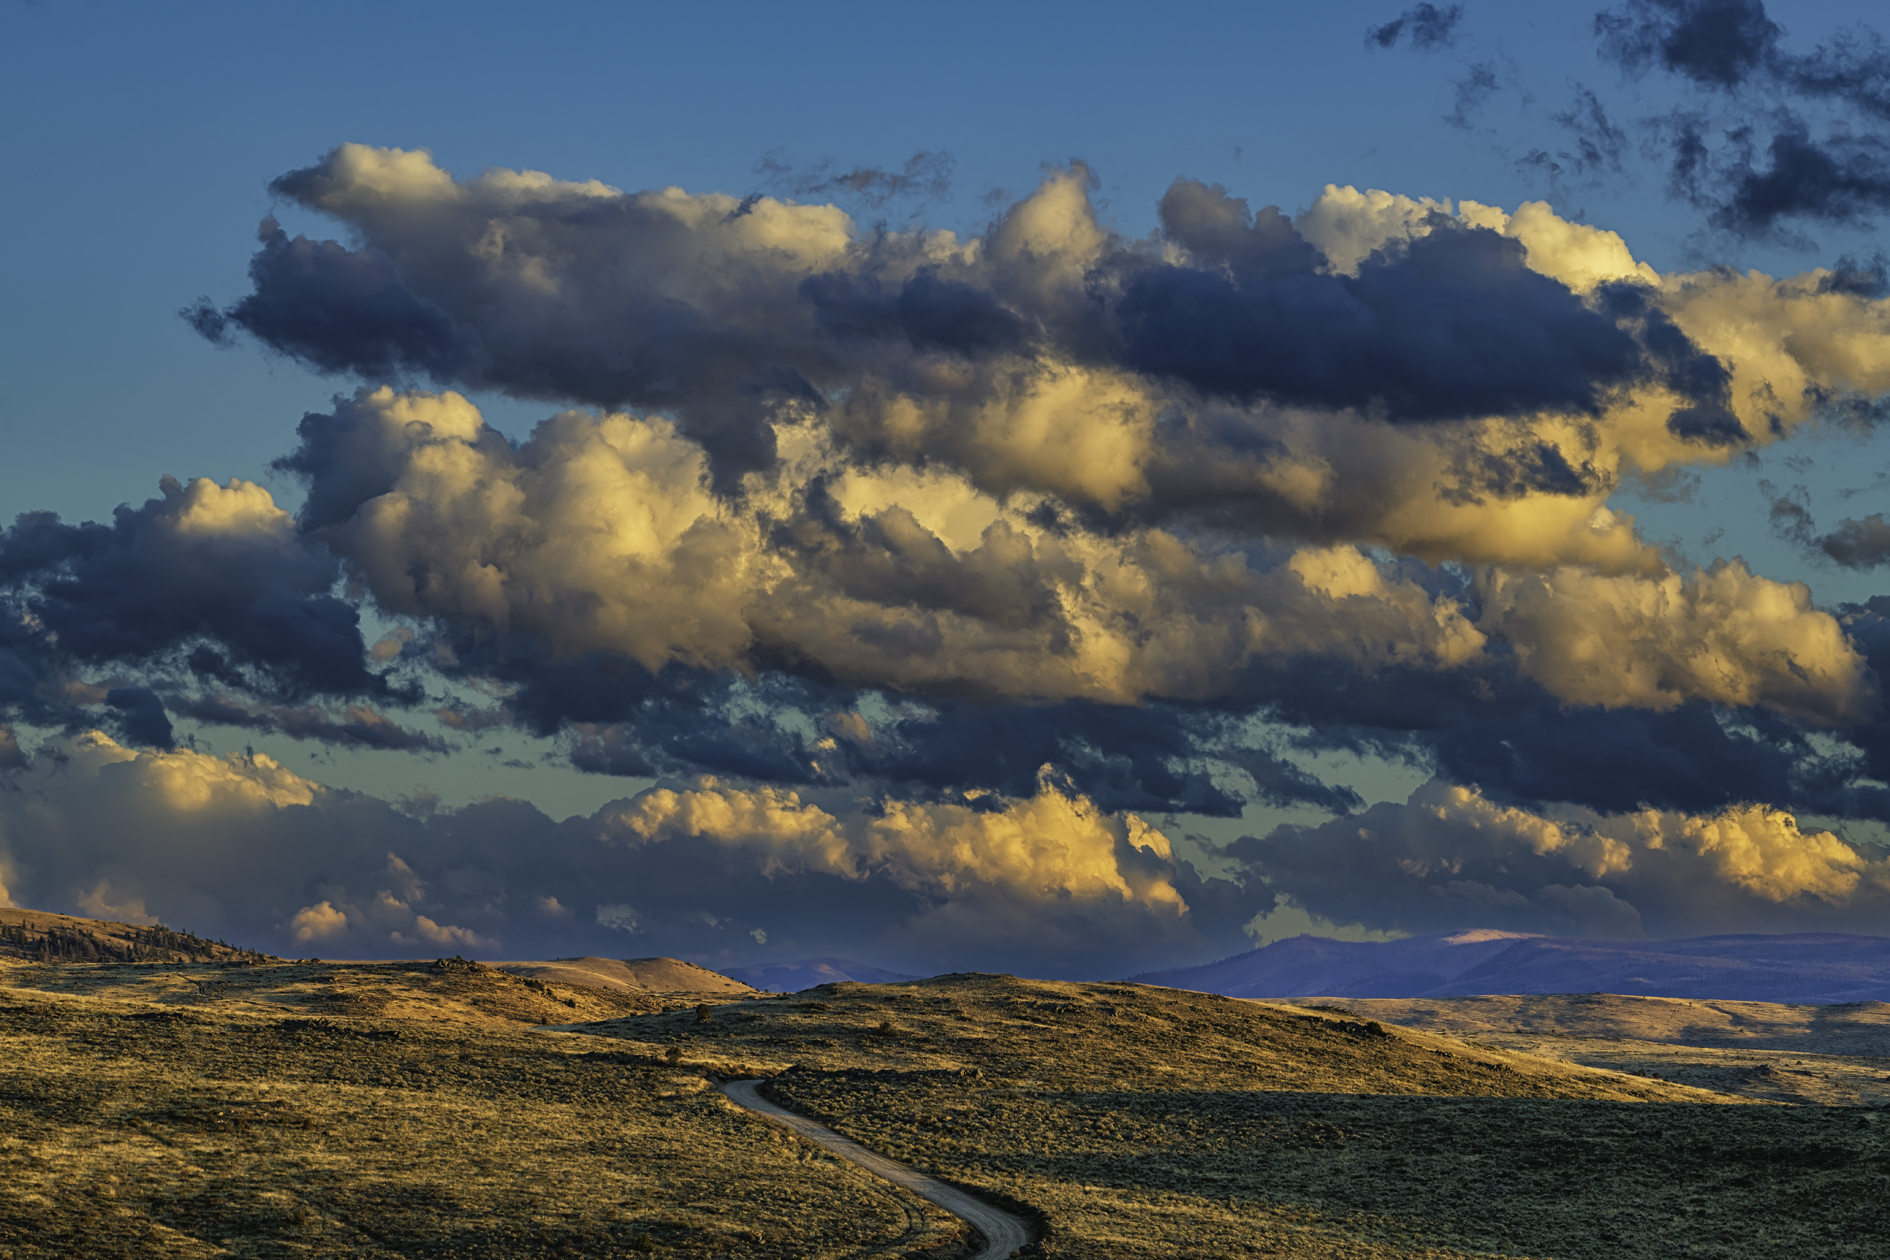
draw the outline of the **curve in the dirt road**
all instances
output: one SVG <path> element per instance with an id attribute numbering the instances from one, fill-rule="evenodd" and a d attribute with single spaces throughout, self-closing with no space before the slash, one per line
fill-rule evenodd
<path id="1" fill-rule="evenodd" d="M 976 1199 L 947 1184 L 875 1152 L 833 1130 L 798 1115 L 763 1098 L 759 1092 L 760 1080 L 746 1079 L 725 1083 L 721 1090 L 738 1105 L 776 1121 L 805 1138 L 887 1180 L 922 1197 L 971 1224 L 985 1240 L 985 1246 L 975 1253 L 974 1260 L 1002 1260 L 1029 1243 L 1029 1228 L 1022 1219 Z"/>

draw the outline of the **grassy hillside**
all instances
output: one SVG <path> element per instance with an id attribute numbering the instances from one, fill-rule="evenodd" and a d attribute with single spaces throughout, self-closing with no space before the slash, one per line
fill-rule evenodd
<path id="1" fill-rule="evenodd" d="M 561 985 L 470 963 L 42 964 L 0 959 L 0 1257 L 137 1256 L 781 1257 L 959 1255 L 959 1229 L 935 1210 L 735 1109 L 712 1088 L 726 1074 L 772 1074 L 771 1095 L 875 1147 L 1040 1216 L 1046 1254 L 1070 1257 L 1541 1258 L 1874 1256 L 1890 1251 L 1890 1230 L 1878 1210 L 1890 1168 L 1890 1124 L 1879 1109 L 1791 1106 L 1595 1068 L 1436 1032 L 1398 1028 L 1363 1011 L 1299 1009 L 1126 984 L 1066 984 L 969 975 L 883 986 L 840 984 L 779 999 Z"/>
<path id="2" fill-rule="evenodd" d="M 178 962 L 277 961 L 270 955 L 176 931 L 159 924 L 141 925 L 12 908 L 0 908 L 0 957 L 46 962 Z"/>
<path id="3" fill-rule="evenodd" d="M 956 1254 L 957 1225 L 947 1216 L 730 1108 L 703 1073 L 625 1051 L 620 1041 L 540 1032 L 497 1016 L 481 992 L 500 982 L 533 996 L 522 984 L 461 971 L 440 976 L 433 1014 L 323 1016 L 323 991 L 383 986 L 386 972 L 334 970 L 301 1002 L 287 977 L 270 992 L 282 1002 L 268 1013 L 246 1008 L 257 993 L 200 996 L 148 968 L 14 966 L 0 972 L 0 1250 L 2 1257 L 530 1257 L 737 1256 L 787 1260 L 898 1245 L 898 1254 Z M 89 969 L 94 985 L 128 995 L 150 983 L 146 1001 L 17 987 L 54 976 L 77 988 Z M 402 1001 L 412 1004 L 426 973 L 415 971 Z"/>
<path id="4" fill-rule="evenodd" d="M 1878 1256 L 1890 1245 L 1890 1232 L 1877 1209 L 1890 1165 L 1890 1127 L 1876 1110 L 1783 1107 L 1380 1024 L 1345 1011 L 1297 1010 L 1168 989 L 1020 981 L 1007 977 L 947 977 L 905 986 L 830 986 L 781 1001 L 750 1003 L 703 1026 L 672 1015 L 632 1017 L 601 1025 L 647 1049 L 681 1046 L 685 1060 L 771 1057 L 799 1065 L 773 1079 L 770 1094 L 852 1136 L 947 1178 L 1034 1206 L 1047 1216 L 1052 1255 L 1110 1258 L 1175 1256 L 1408 1257 L 1492 1255 L 1604 1260 L 1696 1254 L 1765 1260 L 1787 1255 Z"/>

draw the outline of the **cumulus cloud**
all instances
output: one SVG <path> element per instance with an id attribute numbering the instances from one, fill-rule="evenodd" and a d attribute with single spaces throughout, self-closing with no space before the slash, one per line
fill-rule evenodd
<path id="1" fill-rule="evenodd" d="M 1070 975 L 1106 974 L 1151 953 L 1178 958 L 1237 943 L 1242 906 L 1233 886 L 1205 881 L 1172 853 L 1165 837 L 1133 814 L 1103 811 L 1047 774 L 1028 797 L 945 802 L 886 800 L 867 810 L 845 793 L 815 798 L 777 787 L 706 780 L 648 791 L 558 824 L 521 802 L 498 800 L 416 818 L 372 798 L 321 787 L 262 756 L 133 751 L 93 732 L 42 750 L 0 799 L 0 854 L 12 894 L 36 905 L 148 922 L 157 918 L 291 953 L 369 956 L 622 949 L 612 934 L 632 933 L 706 961 L 755 951 L 763 932 L 772 950 L 818 951 L 847 943 L 941 966 L 1023 966 Z"/>
<path id="2" fill-rule="evenodd" d="M 1872 930 L 1890 904 L 1890 856 L 1819 830 L 1803 830 L 1789 812 L 1749 803 L 1702 815 L 1647 809 L 1611 814 L 1571 806 L 1542 811 L 1499 804 L 1472 787 L 1433 780 L 1403 804 L 1378 804 L 1363 813 L 1315 827 L 1282 826 L 1265 837 L 1238 840 L 1229 851 L 1278 894 L 1307 911 L 1332 920 L 1419 933 L 1476 925 L 1593 936 L 1679 936 L 1731 931 Z"/>
<path id="3" fill-rule="evenodd" d="M 781 434 L 793 457 L 771 486 L 757 478 L 739 505 L 715 497 L 703 451 L 662 419 L 568 412 L 545 422 L 514 449 L 459 395 L 396 394 L 384 387 L 303 422 L 304 447 L 284 464 L 310 479 L 303 527 L 351 568 L 386 612 L 478 626 L 544 645 L 554 659 L 609 652 L 657 674 L 667 667 L 751 668 L 782 659 L 843 685 L 1025 699 L 1206 699 L 1226 691 L 1255 656 L 1322 652 L 1371 668 L 1390 660 L 1447 667 L 1476 655 L 1483 641 L 1449 599 L 1390 576 L 1352 547 L 1312 549 L 1283 564 L 1155 527 L 1110 534 L 1061 530 L 949 476 L 926 485 L 843 463 L 812 425 Z"/>
<path id="4" fill-rule="evenodd" d="M 201 478 L 186 485 L 166 476 L 159 498 L 118 510 L 111 524 L 66 525 L 50 513 L 24 513 L 0 538 L 0 572 L 15 621 L 11 650 L 16 696 L 40 717 L 56 716 L 47 705 L 49 690 L 79 670 L 124 666 L 163 670 L 173 676 L 218 681 L 289 701 L 314 696 L 389 696 L 387 679 L 366 669 L 357 606 L 331 593 L 340 573 L 334 558 L 304 544 L 292 521 L 261 486 L 233 479 L 226 486 Z M 168 748 L 173 738 L 163 699 L 151 685 L 108 686 L 95 697 L 118 716 L 119 729 L 136 742 Z"/>
<path id="5" fill-rule="evenodd" d="M 859 233 L 838 208 L 668 190 L 638 193 L 502 170 L 457 182 L 422 153 L 346 145 L 274 185 L 278 193 L 341 220 L 364 242 L 347 268 L 393 269 L 405 295 L 434 304 L 453 324 L 429 334 L 404 315 L 365 347 L 350 338 L 390 323 L 382 287 L 349 281 L 310 295 L 258 259 L 254 292 L 226 314 L 268 344 L 322 369 L 382 377 L 400 367 L 441 381 L 601 405 L 665 408 L 705 451 L 718 492 L 775 461 L 774 428 L 781 415 L 840 406 L 830 428 L 862 453 L 952 460 L 992 490 L 1032 487 L 1112 511 L 1151 497 L 1157 415 L 1200 410 L 1200 393 L 1236 402 L 1244 441 L 1225 422 L 1193 428 L 1227 456 L 1280 442 L 1277 406 L 1368 412 L 1392 423 L 1593 416 L 1633 398 L 1683 409 L 1702 403 L 1667 342 L 1691 348 L 1694 329 L 1668 325 L 1659 298 L 1633 318 L 1588 298 L 1597 276 L 1656 283 L 1612 234 L 1568 223 L 1539 206 L 1503 211 L 1332 189 L 1297 222 L 1200 183 L 1179 180 L 1162 201 L 1160 240 L 1131 242 L 1099 223 L 1083 166 L 1055 172 L 978 238 L 933 231 Z M 247 303 L 320 313 L 301 324 L 243 323 Z"/>
<path id="6" fill-rule="evenodd" d="M 301 445 L 278 464 L 307 484 L 295 540 L 408 628 L 372 658 L 477 684 L 505 698 L 487 710 L 437 706 L 456 732 L 511 722 L 566 739 L 575 765 L 605 774 L 728 774 L 781 784 L 1026 794 L 1047 761 L 1106 808 L 1237 812 L 1244 799 L 1351 805 L 1273 750 L 1226 735 L 1258 712 L 1305 725 L 1311 746 L 1376 746 L 1447 765 L 1563 729 L 1716 705 L 1785 717 L 1764 739 L 1769 765 L 1800 766 L 1791 724 L 1859 729 L 1874 713 L 1875 680 L 1845 628 L 1794 589 L 1729 565 L 1679 575 L 1608 500 L 1621 480 L 1721 462 L 1890 386 L 1886 302 L 1834 270 L 1781 280 L 1723 270 L 1662 276 L 1619 237 L 1530 202 L 1511 210 L 1330 186 L 1297 218 L 1187 179 L 1162 198 L 1157 235 L 1131 241 L 1099 218 L 1087 167 L 1059 168 L 979 234 L 858 229 L 837 207 L 667 190 L 637 193 L 513 171 L 455 180 L 424 153 L 346 145 L 276 182 L 275 192 L 346 226 L 352 247 L 296 245 L 269 227 L 247 297 L 218 316 L 322 370 L 409 374 L 597 406 L 556 414 L 516 444 L 492 430 L 463 396 L 370 386 L 301 424 Z M 177 712 L 376 746 L 420 746 L 402 725 L 204 689 L 156 691 Z M 1613 800 L 1616 785 L 1515 766 L 1509 781 Z M 862 732 L 835 718 L 869 700 L 899 707 Z M 1449 22 L 1414 11 L 1395 38 Z M 1720 793 L 1695 774 L 1676 778 L 1680 795 Z M 314 344 L 331 318 L 364 335 Z"/>
<path id="7" fill-rule="evenodd" d="M 1875 689 L 1863 657 L 1834 616 L 1813 608 L 1807 586 L 1754 577 L 1736 560 L 1695 574 L 1690 582 L 1675 573 L 1653 580 L 1564 569 L 1530 575 L 1494 574 L 1485 586 L 1486 623 L 1514 644 L 1522 670 L 1563 700 L 1606 707 L 1674 708 L 1688 699 L 1702 698 L 1733 706 L 1765 706 L 1817 724 L 1843 723 L 1869 715 Z"/>
<path id="8" fill-rule="evenodd" d="M 679 837 L 700 838 L 759 867 L 764 876 L 818 872 L 856 881 L 878 872 L 907 890 L 948 897 L 977 886 L 1007 889 L 1024 898 L 1047 901 L 1113 899 L 1179 918 L 1188 907 L 1170 879 L 1172 855 L 1166 837 L 1133 815 L 1105 815 L 1046 778 L 1035 796 L 995 810 L 974 805 L 888 802 L 880 815 L 837 818 L 794 792 L 766 787 L 750 790 L 721 786 L 711 779 L 687 790 L 654 789 L 608 818 L 646 844 Z"/>
<path id="9" fill-rule="evenodd" d="M 187 313 L 206 337 L 243 337 L 363 385 L 306 417 L 278 467 L 307 490 L 293 519 L 258 485 L 165 481 L 160 498 L 87 526 L 29 514 L 1 538 L 0 700 L 8 719 L 69 733 L 54 753 L 1 752 L 62 843 L 8 833 L 8 889 L 75 906 L 84 895 L 323 951 L 598 949 L 850 949 L 866 938 L 915 963 L 1046 967 L 1231 942 L 1256 913 L 1400 931 L 1322 887 L 1286 832 L 1247 845 L 1252 888 L 1201 878 L 1144 820 L 1178 810 L 1235 817 L 1250 803 L 1356 814 L 1365 801 L 1308 770 L 1303 753 L 1333 750 L 1397 757 L 1437 772 L 1449 823 L 1533 855 L 1527 881 L 1476 855 L 1399 879 L 1428 879 L 1410 906 L 1627 932 L 1655 921 L 1640 875 L 1680 863 L 1780 916 L 1870 897 L 1874 870 L 1775 824 L 1782 808 L 1890 817 L 1877 689 L 1890 641 L 1876 610 L 1830 611 L 1735 560 L 1680 573 L 1611 500 L 1620 483 L 1722 464 L 1890 390 L 1890 304 L 1853 263 L 1783 279 L 1720 268 L 1662 275 L 1613 234 L 1532 202 L 1511 209 L 1330 186 L 1296 217 L 1185 178 L 1162 197 L 1156 233 L 1132 240 L 1103 219 L 1086 166 L 1060 167 L 977 234 L 858 226 L 834 204 L 606 186 L 502 169 L 457 179 L 423 152 L 345 145 L 274 183 L 275 195 L 335 221 L 347 244 L 264 228 L 245 297 Z M 578 769 L 666 781 L 591 818 L 554 824 L 521 802 L 399 807 L 308 783 L 264 758 L 206 758 L 173 728 L 180 719 L 364 748 L 431 752 L 504 725 L 557 739 Z M 1373 871 L 1448 839 L 1384 821 L 1317 833 Z M 937 163 L 901 172 L 827 170 L 797 178 L 795 195 L 924 193 Z M 500 434 L 461 390 L 547 400 L 530 433 Z M 1379 42 L 1448 43 L 1456 12 L 1419 5 Z M 1830 534 L 1866 557 L 1866 521 Z M 370 648 L 360 627 L 370 613 L 394 627 Z"/>

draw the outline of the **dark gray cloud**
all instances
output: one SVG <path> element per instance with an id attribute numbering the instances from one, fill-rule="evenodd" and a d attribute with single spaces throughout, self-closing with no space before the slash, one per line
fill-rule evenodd
<path id="1" fill-rule="evenodd" d="M 1878 567 L 1890 562 L 1890 527 L 1882 513 L 1872 513 L 1860 519 L 1844 519 L 1829 533 L 1817 539 L 1818 548 L 1833 561 L 1848 568 L 1862 569 Z"/>
<path id="2" fill-rule="evenodd" d="M 248 702 L 220 693 L 201 694 L 173 692 L 162 703 L 171 714 L 202 723 L 229 726 L 257 732 L 282 734 L 291 738 L 366 749 L 429 752 L 447 751 L 443 739 L 406 727 L 363 705 L 347 706 L 338 714 L 316 705 L 288 705 Z"/>
<path id="3" fill-rule="evenodd" d="M 161 497 L 118 510 L 112 523 L 66 524 L 50 513 L 24 513 L 0 537 L 0 573 L 14 617 L 30 619 L 0 652 L 0 703 L 31 720 L 67 726 L 85 721 L 86 688 L 73 692 L 68 685 L 81 671 L 155 670 L 155 677 L 193 678 L 236 688 L 276 703 L 313 697 L 412 699 L 418 694 L 369 669 L 357 605 L 331 592 L 341 572 L 334 558 L 303 543 L 259 487 L 198 481 L 187 487 L 166 477 Z M 164 697 L 176 690 L 122 682 L 100 697 L 123 734 L 134 743 L 170 748 L 173 740 Z"/>
<path id="4" fill-rule="evenodd" d="M 1365 36 L 1368 47 L 1391 48 L 1404 38 L 1414 49 L 1427 50 L 1449 46 L 1454 43 L 1464 10 L 1462 5 L 1439 6 L 1429 3 L 1421 3 L 1403 12 L 1399 17 L 1368 29 Z"/>
<path id="5" fill-rule="evenodd" d="M 1595 30 L 1601 55 L 1633 78 L 1656 72 L 1672 75 L 1701 94 L 1698 100 L 1647 122 L 1668 160 L 1672 191 L 1705 210 L 1713 227 L 1740 237 L 1796 239 L 1797 223 L 1857 224 L 1890 206 L 1890 130 L 1890 53 L 1877 33 L 1863 27 L 1839 33 L 1807 54 L 1785 47 L 1786 31 L 1769 16 L 1761 0 L 1635 0 L 1596 16 Z"/>
<path id="6" fill-rule="evenodd" d="M 829 159 L 810 167 L 797 168 L 786 162 L 780 150 L 764 155 L 755 165 L 755 173 L 763 178 L 768 188 L 796 196 L 838 197 L 878 208 L 895 201 L 917 198 L 927 201 L 949 201 L 956 162 L 947 152 L 921 150 L 910 157 L 896 170 L 866 166 L 856 166 L 841 170 Z"/>
<path id="7" fill-rule="evenodd" d="M 398 379 L 412 374 L 438 382 L 478 383 L 484 373 L 485 358 L 477 333 L 463 326 L 433 301 L 416 295 L 402 280 L 392 259 L 377 249 L 350 250 L 334 241 L 312 241 L 300 235 L 292 239 L 270 218 L 260 228 L 262 247 L 249 265 L 254 292 L 221 311 L 205 297 L 181 314 L 196 331 L 213 342 L 228 342 L 232 326 L 320 371 Z"/>
<path id="8" fill-rule="evenodd" d="M 1641 74 L 1656 66 L 1708 88 L 1729 89 L 1741 86 L 1776 59 L 1783 30 L 1768 17 L 1762 0 L 1632 0 L 1628 5 L 1596 15 L 1595 28 L 1603 56 L 1616 62 L 1631 73 Z"/>
<path id="9" fill-rule="evenodd" d="M 25 513 L 0 538 L 0 573 L 58 640 L 60 651 L 73 660 L 95 665 L 151 660 L 190 645 L 200 637 L 222 646 L 238 666 L 250 670 L 282 694 L 380 695 L 386 684 L 364 668 L 358 609 L 328 592 L 339 572 L 334 560 L 284 534 L 179 530 L 176 523 L 194 493 L 167 479 L 164 497 L 118 511 L 112 524 L 65 525 L 52 513 Z"/>
<path id="10" fill-rule="evenodd" d="M 1820 533 L 1811 509 L 1809 494 L 1803 484 L 1783 490 L 1762 479 L 1757 485 L 1767 499 L 1771 529 L 1774 535 L 1797 546 L 1814 558 L 1826 559 L 1850 569 L 1871 569 L 1890 562 L 1890 528 L 1881 512 L 1858 518 L 1841 520 L 1830 532 Z"/>
<path id="11" fill-rule="evenodd" d="M 1031 333 L 1030 326 L 992 294 L 968 284 L 940 278 L 935 269 L 926 268 L 909 278 L 894 292 L 887 292 L 878 282 L 842 273 L 825 273 L 807 278 L 800 291 L 815 309 L 822 329 L 841 341 L 902 337 L 916 350 L 940 350 L 970 356 L 1026 350 Z"/>
<path id="12" fill-rule="evenodd" d="M 105 697 L 104 704 L 116 716 L 116 724 L 130 743 L 169 751 L 176 746 L 173 732 L 164 704 L 149 687 L 134 686 L 111 689 Z"/>
<path id="13" fill-rule="evenodd" d="M 1703 352 L 1651 299 L 1652 295 L 1643 285 L 1615 281 L 1600 290 L 1601 305 L 1620 321 L 1635 329 L 1644 352 L 1664 383 L 1687 402 L 1668 417 L 1667 426 L 1676 436 L 1710 446 L 1741 445 L 1751 437 L 1732 409 L 1730 370 L 1716 357 Z"/>
<path id="14" fill-rule="evenodd" d="M 1355 277 L 1304 272 L 1276 277 L 1170 266 L 1148 268 L 1132 280 L 1120 306 L 1125 360 L 1139 370 L 1177 379 L 1208 393 L 1331 407 L 1380 408 L 1392 420 L 1430 421 L 1561 408 L 1595 412 L 1606 389 L 1638 378 L 1644 358 L 1632 338 L 1557 282 L 1526 267 L 1521 245 L 1490 231 L 1445 222 L 1403 247 L 1374 254 Z"/>
<path id="15" fill-rule="evenodd" d="M 1533 148 L 1515 162 L 1518 168 L 1546 180 L 1562 200 L 1571 189 L 1598 187 L 1606 179 L 1623 177 L 1631 150 L 1628 132 L 1610 113 L 1605 102 L 1591 87 L 1574 83 L 1570 104 L 1550 116 L 1566 135 L 1566 146 L 1553 149 Z"/>

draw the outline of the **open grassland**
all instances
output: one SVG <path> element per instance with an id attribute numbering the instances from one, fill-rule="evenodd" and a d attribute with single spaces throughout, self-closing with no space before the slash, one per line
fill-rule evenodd
<path id="1" fill-rule="evenodd" d="M 466 963 L 32 964 L 0 961 L 0 1256 L 804 1257 L 962 1255 L 962 1230 L 937 1210 L 738 1111 L 710 1086 L 732 1075 L 769 1075 L 768 1095 L 850 1136 L 1037 1219 L 1045 1254 L 1070 1257 L 1562 1258 L 1864 1256 L 1890 1255 L 1890 1114 L 1871 1107 L 1796 1106 L 1586 1065 L 1511 1044 L 1561 1045 L 1542 1009 L 1445 1030 L 1396 1027 L 1366 1003 L 1312 1010 L 1140 986 L 955 975 L 907 985 L 829 985 L 785 998 L 640 990 L 597 961 L 516 975 Z M 542 980 L 588 970 L 615 978 L 596 987 Z"/>
<path id="2" fill-rule="evenodd" d="M 1864 1002 L 1819 1006 L 1581 994 L 1474 997 L 1443 999 L 1308 999 L 1321 1005 L 1340 1004 L 1364 1017 L 1472 1039 L 1489 1045 L 1619 1071 L 1653 1074 L 1676 1082 L 1775 1101 L 1833 1106 L 1890 1106 L 1890 1003 Z"/>
<path id="3" fill-rule="evenodd" d="M 1425 1257 L 1487 1255 L 1576 1258 L 1883 1256 L 1890 1238 L 1879 1208 L 1890 1187 L 1890 1119 L 1873 1109 L 1786 1107 L 1384 1025 L 1361 1013 L 1296 1009 L 1143 986 L 1058 984 L 991 977 L 947 977 L 903 986 L 828 986 L 779 1001 L 749 1003 L 700 1027 L 674 1014 L 625 1018 L 603 1025 L 650 1051 L 672 1044 L 705 1058 L 763 1057 L 799 1064 L 770 1082 L 769 1095 L 861 1141 L 956 1182 L 1027 1204 L 1044 1214 L 1049 1254 L 1103 1258 L 1156 1256 Z"/>
<path id="4" fill-rule="evenodd" d="M 494 1015 L 516 985 L 491 975 L 448 973 L 439 1002 L 471 1018 L 322 1017 L 329 990 L 349 991 L 354 977 L 326 972 L 269 990 L 252 975 L 246 997 L 198 996 L 202 968 L 177 975 L 151 968 L 36 967 L 0 975 L 10 982 L 111 990 L 119 997 L 0 987 L 0 1257 L 412 1256 L 449 1257 L 810 1256 L 956 1254 L 960 1230 L 947 1215 L 732 1108 L 703 1073 L 626 1053 L 620 1042 L 541 1031 Z M 368 968 L 359 983 L 389 988 L 407 1005 L 420 999 Z M 243 1009 L 272 995 L 282 1000 L 274 1011 Z M 148 979 L 150 1000 L 128 1000 Z"/>

